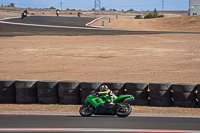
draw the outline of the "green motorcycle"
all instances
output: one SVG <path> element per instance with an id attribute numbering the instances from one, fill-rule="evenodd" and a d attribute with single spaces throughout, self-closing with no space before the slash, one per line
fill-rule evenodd
<path id="1" fill-rule="evenodd" d="M 135 100 L 133 99 L 135 98 L 131 95 L 120 95 L 119 97 L 115 96 L 113 100 L 114 100 L 114 104 L 110 105 L 108 101 L 109 101 L 105 96 L 101 96 L 101 97 L 95 93 L 90 95 L 86 98 L 85 104 L 80 108 L 79 112 L 81 116 L 85 116 L 86 117 L 90 116 L 94 114 L 95 115 L 117 115 L 119 117 L 125 117 L 129 116 L 132 110 L 131 106 L 127 103 L 126 102 Z"/>

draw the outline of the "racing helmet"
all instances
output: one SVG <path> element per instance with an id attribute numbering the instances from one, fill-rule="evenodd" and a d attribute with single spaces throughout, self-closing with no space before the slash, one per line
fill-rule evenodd
<path id="1" fill-rule="evenodd" d="M 104 85 L 103 84 L 100 88 L 101 93 L 102 91 L 106 91 L 108 88 L 108 86 Z"/>

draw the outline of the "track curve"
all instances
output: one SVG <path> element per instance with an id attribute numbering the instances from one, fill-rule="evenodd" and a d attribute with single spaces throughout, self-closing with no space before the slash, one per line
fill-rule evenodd
<path id="1" fill-rule="evenodd" d="M 105 28 L 99 28 L 87 26 L 85 25 L 96 18 L 86 17 L 80 17 L 82 18 L 76 17 L 63 17 L 43 16 L 32 16 L 24 19 L 17 18 L 7 19 L 0 21 L 0 36 L 16 36 L 37 35 L 52 35 L 69 36 L 90 35 L 124 35 L 153 34 L 177 33 L 188 33 L 186 32 L 174 32 L 154 31 L 136 31 L 124 30 L 120 30 Z M 195 32 L 192 34 L 200 34 L 199 32 Z"/>

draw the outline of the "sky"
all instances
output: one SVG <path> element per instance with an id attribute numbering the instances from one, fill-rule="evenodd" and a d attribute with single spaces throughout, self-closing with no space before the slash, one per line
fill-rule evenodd
<path id="1" fill-rule="evenodd" d="M 189 4 L 189 0 L 96 0 L 101 2 L 101 8 L 105 6 L 106 10 L 115 9 L 119 11 L 124 10 L 124 11 L 132 9 L 136 11 L 148 11 L 146 10 L 152 11 L 156 8 L 158 11 L 163 9 L 167 11 L 172 10 L 188 10 Z M 4 0 L 0 0 L 0 5 L 9 5 L 10 3 L 14 3 L 15 5 L 15 7 L 28 8 L 28 7 L 35 8 L 49 8 L 53 6 L 54 7 L 58 9 L 59 9 L 66 10 L 67 8 L 71 9 L 82 10 L 90 10 L 95 7 L 94 6 L 95 0 Z M 163 4 L 161 3 L 164 3 L 164 6 L 162 6 Z"/>

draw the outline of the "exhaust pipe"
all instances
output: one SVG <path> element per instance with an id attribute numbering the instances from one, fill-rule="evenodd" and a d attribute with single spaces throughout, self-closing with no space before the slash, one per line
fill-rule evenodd
<path id="1" fill-rule="evenodd" d="M 126 102 L 132 101 L 136 98 L 132 97 L 129 97 L 131 98 L 127 98 L 123 101 Z"/>

